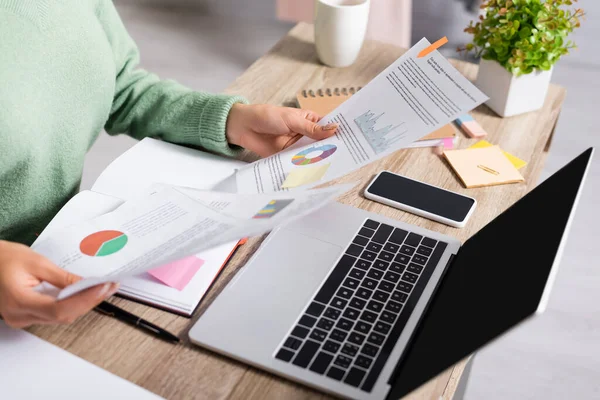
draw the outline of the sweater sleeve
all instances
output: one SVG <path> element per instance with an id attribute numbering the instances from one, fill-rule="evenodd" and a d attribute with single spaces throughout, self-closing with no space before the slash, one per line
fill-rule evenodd
<path id="1" fill-rule="evenodd" d="M 116 72 L 116 87 L 110 115 L 104 129 L 111 135 L 125 133 L 137 139 L 145 137 L 157 137 L 170 142 L 200 146 L 208 150 L 231 156 L 239 152 L 240 147 L 228 145 L 225 133 L 227 117 L 232 106 L 236 103 L 248 103 L 242 96 L 218 95 L 193 91 L 173 81 L 167 80 L 160 80 L 157 76 L 139 68 L 139 52 L 136 45 L 127 32 L 111 0 L 101 0 L 97 14 L 113 50 Z"/>

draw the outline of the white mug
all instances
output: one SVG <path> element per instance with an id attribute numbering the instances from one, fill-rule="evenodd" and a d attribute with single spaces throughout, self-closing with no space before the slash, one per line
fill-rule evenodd
<path id="1" fill-rule="evenodd" d="M 317 55 L 323 64 L 333 67 L 345 67 L 351 65 L 357 58 L 364 41 L 368 22 L 370 0 L 316 0 L 314 31 Z"/>

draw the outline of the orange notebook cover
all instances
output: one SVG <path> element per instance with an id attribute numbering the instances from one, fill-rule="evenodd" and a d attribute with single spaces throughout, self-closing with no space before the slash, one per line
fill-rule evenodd
<path id="1" fill-rule="evenodd" d="M 328 88 L 313 90 L 311 89 L 299 91 L 296 96 L 297 102 L 300 108 L 313 111 L 322 116 L 327 115 L 355 93 L 361 89 L 361 87 L 344 87 L 340 88 Z M 452 125 L 448 124 L 426 136 L 418 140 L 438 140 L 456 137 L 456 132 Z"/>

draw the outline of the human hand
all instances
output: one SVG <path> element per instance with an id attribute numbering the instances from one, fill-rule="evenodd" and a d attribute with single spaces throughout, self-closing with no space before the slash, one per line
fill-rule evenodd
<path id="1" fill-rule="evenodd" d="M 235 104 L 231 109 L 227 120 L 226 135 L 229 143 L 243 147 L 263 157 L 272 155 L 288 147 L 304 136 L 317 140 L 325 139 L 335 134 L 338 124 L 330 124 L 322 126 L 316 124 L 322 118 L 313 112 L 307 110 L 285 107 L 280 107 L 263 104 L 257 105 Z"/>
<path id="2" fill-rule="evenodd" d="M 108 283 L 90 288 L 66 299 L 59 301 L 53 297 L 35 291 L 34 287 L 43 282 L 47 282 L 58 288 L 63 288 L 80 280 L 81 278 L 60 268 L 44 257 L 36 253 L 28 247 L 20 244 L 0 240 L 0 315 L 8 325 L 14 328 L 21 328 L 36 324 L 49 324 L 70 323 L 90 310 L 100 303 L 114 294 L 118 288 L 118 284 Z"/>

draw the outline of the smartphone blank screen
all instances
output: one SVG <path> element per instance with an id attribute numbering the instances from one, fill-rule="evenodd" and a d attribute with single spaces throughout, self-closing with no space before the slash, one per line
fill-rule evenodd
<path id="1" fill-rule="evenodd" d="M 369 188 L 368 191 L 373 194 L 434 214 L 459 222 L 464 220 L 474 203 L 474 200 L 445 190 L 416 181 L 386 172 L 382 172 Z"/>

